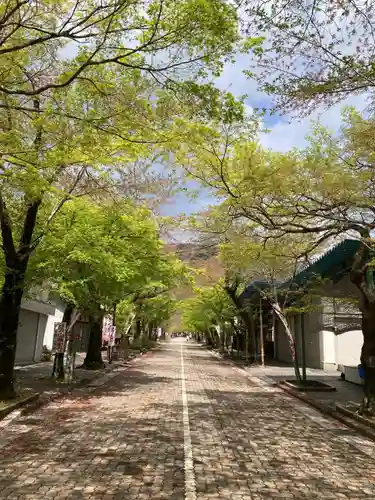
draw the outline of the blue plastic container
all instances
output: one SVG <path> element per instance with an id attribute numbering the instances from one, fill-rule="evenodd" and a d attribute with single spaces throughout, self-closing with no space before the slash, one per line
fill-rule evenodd
<path id="1" fill-rule="evenodd" d="M 364 369 L 362 365 L 363 364 L 359 364 L 358 366 L 358 370 L 359 376 L 361 379 L 364 379 Z"/>

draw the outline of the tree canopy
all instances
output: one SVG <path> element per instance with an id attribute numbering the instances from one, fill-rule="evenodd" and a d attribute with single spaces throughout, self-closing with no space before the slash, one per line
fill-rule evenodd
<path id="1" fill-rule="evenodd" d="M 233 320 L 235 312 L 234 307 L 221 285 L 219 284 L 213 286 L 196 289 L 196 296 L 184 301 L 184 311 L 182 315 L 183 326 L 186 330 L 199 332 L 204 334 L 208 333 L 210 329 L 223 324 L 227 321 Z"/>
<path id="2" fill-rule="evenodd" d="M 135 206 L 127 200 L 114 204 L 96 204 L 83 198 L 67 203 L 63 208 L 61 214 L 53 223 L 50 230 L 37 250 L 30 263 L 29 273 L 31 285 L 35 287 L 38 282 L 44 287 L 57 291 L 59 295 L 67 301 L 75 304 L 77 308 L 89 313 L 91 309 L 101 307 L 111 311 L 113 304 L 127 297 L 139 297 L 145 293 L 168 289 L 170 282 L 182 268 L 171 256 L 167 259 L 163 252 L 163 245 L 158 236 L 155 223 L 147 209 Z"/>
<path id="3" fill-rule="evenodd" d="M 179 81 L 186 70 L 195 78 L 205 75 L 207 71 L 220 72 L 223 58 L 229 55 L 238 39 L 237 18 L 234 8 L 222 0 L 195 1 L 155 0 L 117 1 L 113 0 L 98 4 L 84 0 L 51 2 L 46 1 L 34 2 L 8 0 L 3 2 L 0 10 L 1 40 L 0 59 L 1 63 L 0 90 L 4 95 L 25 98 L 40 95 L 48 91 L 64 89 L 74 82 L 87 82 L 95 88 L 100 79 L 92 79 L 90 71 L 100 66 L 117 67 L 128 72 L 141 72 L 162 83 Z"/>
<path id="4" fill-rule="evenodd" d="M 316 0 L 312 2 L 305 0 L 245 0 L 237 2 L 246 13 L 246 19 L 243 27 L 247 35 L 259 37 L 257 45 L 250 47 L 254 55 L 254 66 L 247 71 L 248 75 L 256 80 L 261 88 L 270 95 L 278 110 L 299 112 L 302 110 L 307 114 L 319 104 L 331 105 L 353 95 L 360 93 L 372 92 L 374 88 L 374 68 L 373 64 L 374 42 L 374 10 L 371 2 L 364 0 L 345 0 L 338 2 L 327 0 Z"/>

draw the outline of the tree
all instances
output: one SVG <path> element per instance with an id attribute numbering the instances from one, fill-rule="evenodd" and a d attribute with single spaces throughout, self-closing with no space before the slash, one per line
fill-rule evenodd
<path id="1" fill-rule="evenodd" d="M 176 309 L 176 302 L 169 293 L 164 293 L 148 299 L 146 299 L 139 304 L 137 314 L 137 319 L 139 319 L 143 325 L 143 330 L 148 336 L 149 340 L 156 340 L 154 337 L 154 332 L 157 327 L 161 327 L 166 325 L 172 316 Z"/>
<path id="2" fill-rule="evenodd" d="M 2 40 L 0 50 L 2 66 L 0 77 L 1 136 L 3 147 L 0 182 L 0 222 L 5 262 L 4 281 L 0 303 L 0 393 L 5 397 L 14 395 L 13 374 L 18 319 L 29 259 L 65 202 L 74 195 L 96 194 L 115 184 L 117 170 L 138 158 L 162 152 L 155 146 L 166 140 L 171 147 L 171 136 L 165 137 L 178 115 L 177 104 L 183 95 L 214 95 L 213 86 L 205 84 L 203 91 L 198 84 L 208 71 L 218 73 L 225 57 L 230 54 L 238 40 L 237 21 L 233 9 L 220 0 L 207 2 L 175 2 L 170 0 L 147 2 L 109 2 L 102 6 L 94 6 L 82 0 L 73 4 L 61 2 L 52 9 L 48 3 L 9 1 L 0 10 Z M 72 49 L 74 56 L 64 57 L 63 52 Z M 41 212 L 51 208 L 50 213 L 41 218 Z M 50 207 L 52 198 L 57 203 Z"/>
<path id="3" fill-rule="evenodd" d="M 62 207 L 61 217 L 55 219 L 49 232 L 32 258 L 29 272 L 34 286 L 37 279 L 46 287 L 49 282 L 50 289 L 56 291 L 68 304 L 72 304 L 83 314 L 89 317 L 91 329 L 89 347 L 85 362 L 86 366 L 98 368 L 102 365 L 101 357 L 102 319 L 106 312 L 112 311 L 113 305 L 145 285 L 154 272 L 155 261 L 159 258 L 162 246 L 158 239 L 155 225 L 150 217 L 149 211 L 133 205 L 124 199 L 123 203 L 99 205 L 84 199 L 77 199 Z"/>
<path id="4" fill-rule="evenodd" d="M 99 66 L 118 67 L 128 72 L 141 72 L 164 84 L 170 84 L 181 79 L 181 74 L 189 69 L 193 80 L 206 74 L 207 70 L 216 73 L 221 69 L 222 59 L 232 52 L 234 44 L 238 41 L 237 20 L 234 8 L 222 0 L 199 1 L 148 0 L 111 0 L 98 4 L 83 0 L 54 2 L 52 6 L 48 1 L 34 2 L 6 0 L 0 11 L 0 58 L 2 70 L 0 76 L 0 92 L 5 96 L 33 97 L 53 90 L 65 88 L 74 82 L 88 81 L 94 88 L 101 80 L 92 80 L 88 73 Z M 20 106 L 28 105 L 26 98 Z"/>
<path id="5" fill-rule="evenodd" d="M 199 173 L 204 172 L 203 182 L 214 188 L 223 201 L 218 210 L 236 227 L 246 222 L 249 232 L 255 227 L 259 228 L 258 235 L 263 241 L 296 235 L 305 236 L 308 244 L 303 253 L 305 258 L 323 247 L 349 235 L 356 237 L 361 242 L 352 263 L 351 279 L 358 289 L 363 320 L 362 327 L 364 338 L 361 359 L 365 374 L 365 398 L 361 411 L 374 412 L 375 388 L 375 330 L 375 290 L 372 275 L 373 247 L 372 232 L 375 227 L 373 196 L 374 188 L 373 145 L 374 119 L 365 120 L 352 110 L 348 110 L 344 116 L 346 123 L 339 138 L 333 138 L 325 129 L 317 128 L 311 138 L 310 146 L 303 150 L 296 150 L 283 154 L 266 151 L 254 142 L 238 144 L 237 149 L 220 156 L 222 163 L 220 173 L 223 178 L 220 182 L 216 163 L 209 161 L 199 165 Z M 193 155 L 189 164 L 194 173 Z"/>
<path id="6" fill-rule="evenodd" d="M 301 376 L 296 349 L 296 343 L 293 334 L 293 327 L 290 322 L 294 314 L 303 314 L 314 309 L 313 298 L 318 292 L 317 288 L 321 285 L 320 277 L 314 277 L 300 285 L 296 285 L 294 278 L 304 263 L 301 257 L 309 247 L 308 238 L 297 235 L 274 239 L 269 239 L 266 243 L 254 233 L 245 238 L 243 234 L 232 235 L 230 242 L 221 245 L 220 253 L 221 259 L 228 271 L 242 277 L 242 281 L 253 286 L 255 295 L 271 307 L 273 313 L 281 324 L 288 339 L 292 361 L 298 383 L 302 384 L 306 376 L 304 364 L 303 376 Z"/>
<path id="7" fill-rule="evenodd" d="M 374 39 L 374 12 L 371 3 L 360 0 L 345 0 L 338 2 L 332 2 L 328 0 L 316 0 L 312 2 L 305 0 L 244 0 L 238 2 L 246 13 L 248 19 L 243 28 L 249 36 L 258 36 L 258 43 L 249 45 L 255 57 L 254 68 L 246 73 L 259 83 L 260 87 L 275 99 L 278 110 L 287 111 L 293 110 L 298 112 L 302 109 L 307 113 L 320 104 L 331 105 L 353 94 L 372 92 L 374 88 L 375 76 L 373 61 Z"/>
<path id="8" fill-rule="evenodd" d="M 135 316 L 134 308 L 134 304 L 130 298 L 127 298 L 120 301 L 116 306 L 116 327 L 121 336 L 127 335 L 130 329 Z"/>
<path id="9" fill-rule="evenodd" d="M 184 301 L 184 311 L 182 316 L 184 329 L 201 333 L 205 335 L 209 342 L 219 347 L 223 353 L 227 347 L 226 323 L 231 322 L 235 313 L 233 304 L 221 285 L 218 284 L 213 286 L 196 289 L 196 296 Z"/>
<path id="10" fill-rule="evenodd" d="M 175 302 L 173 298 L 173 291 L 177 288 L 182 286 L 190 285 L 192 281 L 192 270 L 186 265 L 172 252 L 165 252 L 165 246 L 158 259 L 154 259 L 153 264 L 153 273 L 148 276 L 146 282 L 137 290 L 132 294 L 132 300 L 134 307 L 134 338 L 136 339 L 140 337 L 145 333 L 145 329 L 150 326 L 145 311 L 148 311 L 156 320 L 158 316 L 162 320 L 169 320 L 169 311 L 174 312 Z M 164 302 L 166 308 L 164 312 L 167 316 L 163 317 L 163 312 L 157 309 L 162 306 Z"/>

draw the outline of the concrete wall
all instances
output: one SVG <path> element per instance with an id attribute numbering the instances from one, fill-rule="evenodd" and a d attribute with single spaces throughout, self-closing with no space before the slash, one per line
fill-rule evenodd
<path id="1" fill-rule="evenodd" d="M 279 320 L 276 320 L 275 325 L 275 356 L 277 360 L 284 362 L 291 363 L 291 357 L 289 345 L 286 333 L 284 328 L 282 324 Z"/>
<path id="2" fill-rule="evenodd" d="M 324 297 L 349 298 L 347 297 L 355 298 L 359 298 L 359 291 L 355 285 L 351 282 L 348 274 L 345 274 L 338 282 L 334 283 L 330 281 L 326 281 L 321 287 L 318 294 Z"/>
<path id="3" fill-rule="evenodd" d="M 38 338 L 39 322 L 40 314 L 29 310 L 21 309 L 20 312 L 19 322 L 17 336 L 16 363 L 33 363 L 36 353 L 39 349 L 37 345 Z"/>
<path id="4" fill-rule="evenodd" d="M 306 366 L 312 368 L 321 368 L 321 361 L 323 352 L 322 339 L 320 334 L 322 325 L 321 318 L 322 320 L 322 315 L 320 310 L 312 310 L 304 313 L 305 331 L 305 346 Z"/>
<path id="5" fill-rule="evenodd" d="M 360 330 L 361 322 L 361 315 L 358 308 L 353 301 L 351 302 L 336 300 L 335 306 L 336 314 L 336 326 L 334 338 L 335 365 L 338 370 L 343 371 L 343 365 L 356 366 L 360 363 L 360 356 L 363 339 L 362 331 Z M 325 284 L 324 290 L 327 297 L 333 297 L 337 299 L 357 299 L 359 295 L 358 289 L 350 282 L 349 275 L 345 275 L 340 281 L 334 284 L 330 283 Z"/>
<path id="6" fill-rule="evenodd" d="M 340 334 L 336 336 L 335 341 L 337 369 L 343 371 L 343 365 L 352 366 L 357 366 L 360 362 L 360 358 L 361 350 L 363 342 L 363 336 L 361 330 L 352 330 Z"/>
<path id="7" fill-rule="evenodd" d="M 330 331 L 323 330 L 322 321 L 322 310 L 318 308 L 303 314 L 304 319 L 305 339 L 305 356 L 306 366 L 310 368 L 325 369 L 336 369 L 336 339 L 334 333 Z M 276 349 L 275 358 L 281 361 L 291 363 L 291 356 L 288 341 L 282 325 L 278 320 L 276 323 L 276 342 L 275 340 Z M 301 314 L 288 317 L 292 333 L 295 339 L 297 356 L 300 364 L 302 363 L 302 335 Z"/>
<path id="8" fill-rule="evenodd" d="M 328 315 L 332 298 L 342 299 L 349 298 L 358 298 L 358 290 L 350 281 L 349 276 L 345 275 L 338 283 L 325 282 L 319 291 L 323 299 L 317 299 L 314 309 L 304 313 L 305 335 L 305 346 L 306 366 L 312 368 L 335 369 L 342 371 L 342 365 L 355 366 L 359 364 L 363 337 L 358 323 L 349 321 L 348 330 L 342 333 L 333 332 L 333 323 L 328 325 L 330 317 L 332 321 L 333 315 Z M 275 358 L 287 362 L 291 362 L 288 342 L 282 325 L 277 320 L 275 331 Z M 298 358 L 301 363 L 302 357 L 301 321 L 299 314 L 290 321 L 295 338 Z M 341 321 L 338 316 L 341 311 L 340 301 L 336 301 L 335 321 Z M 324 306 L 319 301 L 329 297 Z"/>
<path id="9" fill-rule="evenodd" d="M 65 303 L 60 299 L 57 298 L 53 300 L 54 312 L 48 316 L 44 335 L 43 344 L 49 348 L 47 349 L 52 349 L 54 331 L 54 327 L 55 323 L 62 321 L 65 308 Z"/>
<path id="10" fill-rule="evenodd" d="M 27 300 L 22 302 L 20 312 L 19 322 L 17 334 L 16 363 L 32 363 L 41 359 L 44 338 L 49 315 L 53 314 L 55 310 L 50 304 L 35 300 Z"/>
<path id="11" fill-rule="evenodd" d="M 34 361 L 39 362 L 41 359 L 43 346 L 43 342 L 47 324 L 48 316 L 40 314 L 39 313 L 39 318 L 37 335 L 37 339 L 35 348 Z"/>
<path id="12" fill-rule="evenodd" d="M 322 330 L 320 333 L 321 362 L 321 369 L 336 369 L 336 341 L 335 334 L 331 331 L 326 330 Z"/>

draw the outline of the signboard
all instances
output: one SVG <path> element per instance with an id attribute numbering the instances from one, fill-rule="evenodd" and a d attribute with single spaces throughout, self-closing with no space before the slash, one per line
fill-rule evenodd
<path id="1" fill-rule="evenodd" d="M 102 344 L 106 343 L 104 342 L 109 342 L 110 335 L 111 333 L 112 321 L 112 317 L 110 316 L 106 316 L 103 318 L 102 333 Z"/>
<path id="2" fill-rule="evenodd" d="M 116 326 L 111 325 L 108 329 L 109 331 L 108 346 L 112 347 L 115 345 L 116 333 Z"/>
<path id="3" fill-rule="evenodd" d="M 64 322 L 54 323 L 54 333 L 53 340 L 52 351 L 56 353 L 64 353 L 65 343 L 66 323 Z"/>

